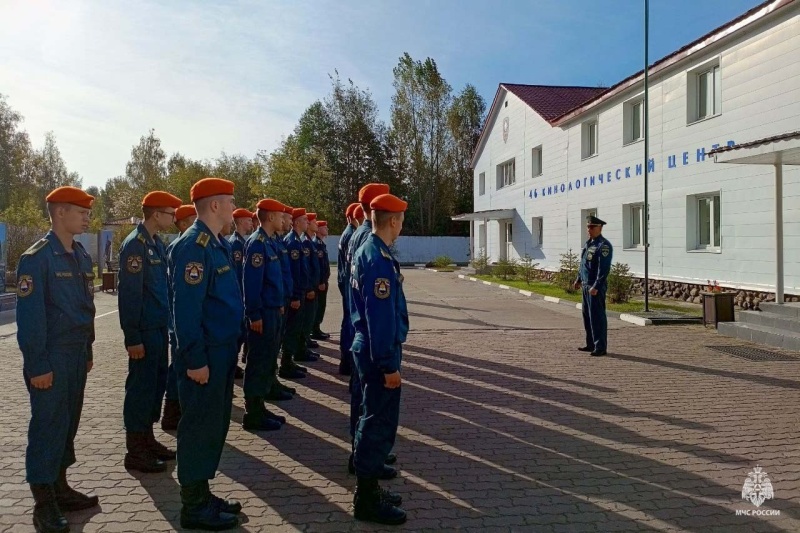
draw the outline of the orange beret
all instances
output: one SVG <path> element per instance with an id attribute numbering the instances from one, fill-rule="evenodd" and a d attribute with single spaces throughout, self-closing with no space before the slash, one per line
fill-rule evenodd
<path id="1" fill-rule="evenodd" d="M 351 203 L 346 209 L 345 213 L 346 217 L 351 217 L 353 216 L 353 212 L 355 209 L 359 204 L 357 203 Z"/>
<path id="2" fill-rule="evenodd" d="M 282 213 L 285 212 L 286 206 L 280 202 L 276 200 L 267 198 L 260 200 L 257 205 L 258 209 L 271 212 L 278 212 Z"/>
<path id="3" fill-rule="evenodd" d="M 284 211 L 286 213 L 292 215 L 294 210 L 295 209 L 290 206 L 286 205 Z"/>
<path id="4" fill-rule="evenodd" d="M 218 178 L 204 178 L 195 183 L 191 188 L 190 195 L 192 203 L 193 202 L 203 198 L 219 195 L 233 195 L 234 191 L 234 183 L 230 181 Z"/>
<path id="5" fill-rule="evenodd" d="M 306 215 L 309 221 L 315 221 L 317 216 L 317 214 L 315 213 L 306 213 Z"/>
<path id="6" fill-rule="evenodd" d="M 176 209 L 175 216 L 175 220 L 178 221 L 182 220 L 191 216 L 196 216 L 196 208 L 192 205 L 181 205 Z"/>
<path id="7" fill-rule="evenodd" d="M 171 194 L 163 191 L 152 191 L 145 195 L 142 201 L 142 207 L 160 208 L 167 207 L 176 209 L 182 205 L 182 200 Z"/>
<path id="8" fill-rule="evenodd" d="M 303 208 L 295 208 L 292 210 L 292 214 L 293 220 L 302 217 L 306 215 L 306 210 Z"/>
<path id="9" fill-rule="evenodd" d="M 93 196 L 88 194 L 79 188 L 68 186 L 63 186 L 54 190 L 47 195 L 46 200 L 49 203 L 66 203 L 89 209 L 91 208 L 94 198 Z"/>
<path id="10" fill-rule="evenodd" d="M 323 221 L 317 221 L 317 226 L 320 227 L 327 227 L 327 221 L 321 220 Z"/>
<path id="11" fill-rule="evenodd" d="M 357 205 L 355 209 L 353 211 L 353 217 L 358 219 L 360 218 L 364 218 L 365 215 L 363 209 L 361 205 Z"/>
<path id="12" fill-rule="evenodd" d="M 370 204 L 370 208 L 375 211 L 383 211 L 397 213 L 406 211 L 408 203 L 391 194 L 382 194 L 373 199 Z"/>
<path id="13" fill-rule="evenodd" d="M 379 195 L 388 194 L 390 190 L 389 185 L 380 183 L 369 183 L 361 188 L 359 192 L 359 202 L 369 205 L 372 200 Z"/>
<path id="14" fill-rule="evenodd" d="M 252 218 L 253 214 L 253 213 L 246 209 L 242 208 L 238 208 L 234 210 L 232 214 L 233 218 Z"/>

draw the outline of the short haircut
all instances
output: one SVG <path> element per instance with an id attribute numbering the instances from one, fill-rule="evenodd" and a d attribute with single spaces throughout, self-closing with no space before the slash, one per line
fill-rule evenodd
<path id="1" fill-rule="evenodd" d="M 375 222 L 376 228 L 380 228 L 384 227 L 389 223 L 392 218 L 396 217 L 401 213 L 377 210 L 372 212 Z"/>
<path id="2" fill-rule="evenodd" d="M 143 214 L 145 220 L 147 220 L 154 216 L 158 209 L 154 207 L 144 206 L 142 206 L 142 210 Z"/>
<path id="3" fill-rule="evenodd" d="M 47 202 L 47 210 L 49 215 L 51 219 L 53 218 L 57 209 L 62 207 L 69 211 L 72 207 L 72 204 L 61 202 Z"/>
<path id="4" fill-rule="evenodd" d="M 370 212 L 371 214 L 372 210 L 369 203 L 360 203 L 361 206 L 365 215 L 365 218 Z"/>

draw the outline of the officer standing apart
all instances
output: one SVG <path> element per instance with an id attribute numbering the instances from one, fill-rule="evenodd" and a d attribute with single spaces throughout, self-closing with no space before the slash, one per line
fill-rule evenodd
<path id="1" fill-rule="evenodd" d="M 590 352 L 592 356 L 602 356 L 607 354 L 607 326 L 606 303 L 607 278 L 612 263 L 613 253 L 613 248 L 610 242 L 601 235 L 602 228 L 606 223 L 594 216 L 586 217 L 588 239 L 582 249 L 580 267 L 578 276 L 574 283 L 575 288 L 582 287 L 582 311 L 584 326 L 586 334 L 586 345 L 578 349 L 581 351 Z"/>
<path id="2" fill-rule="evenodd" d="M 176 210 L 181 204 L 181 199 L 162 191 L 155 191 L 147 194 L 142 201 L 143 220 L 124 240 L 119 253 L 120 265 L 118 291 L 120 324 L 124 334 L 124 342 L 128 355 L 128 375 L 126 380 L 123 413 L 127 451 L 124 461 L 125 469 L 147 472 L 162 472 L 166 470 L 165 460 L 175 459 L 175 453 L 156 441 L 152 426 L 160 419 L 161 403 L 166 388 L 168 368 L 168 336 L 169 314 L 166 250 L 157 233 L 172 227 Z"/>
<path id="3" fill-rule="evenodd" d="M 242 208 L 238 208 L 233 211 L 234 228 L 234 232 L 226 238 L 231 248 L 238 278 L 241 286 L 243 276 L 243 260 L 245 244 L 247 239 L 254 229 L 254 214 L 246 209 Z M 242 362 L 246 364 L 247 352 L 247 330 L 246 325 L 243 321 L 242 328 L 242 334 L 239 340 L 238 347 L 242 354 Z M 237 365 L 235 379 L 242 379 L 244 375 L 242 368 Z M 244 345 L 244 351 L 241 350 Z"/>
<path id="4" fill-rule="evenodd" d="M 245 368 L 243 388 L 245 399 L 245 413 L 242 426 L 245 430 L 268 431 L 280 429 L 286 418 L 268 412 L 264 405 L 265 395 L 277 386 L 276 377 L 280 337 L 281 315 L 285 312 L 280 252 L 272 239 L 283 223 L 283 204 L 272 199 L 264 199 L 259 202 L 257 208 L 260 226 L 250 237 L 245 245 L 244 276 L 244 296 L 245 312 L 248 324 L 248 358 Z"/>
<path id="5" fill-rule="evenodd" d="M 69 487 L 66 478 L 66 469 L 76 462 L 74 442 L 80 419 L 87 376 L 93 365 L 92 348 L 94 337 L 93 265 L 90 256 L 74 238 L 88 229 L 93 197 L 75 187 L 61 187 L 51 192 L 46 198 L 51 230 L 21 256 L 17 271 L 17 338 L 23 357 L 23 375 L 30 397 L 31 413 L 26 454 L 26 477 L 35 501 L 32 520 L 37 532 L 67 532 L 70 528 L 62 512 L 91 508 L 99 503 L 97 496 L 81 494 Z"/>
<path id="6" fill-rule="evenodd" d="M 168 258 L 174 298 L 174 323 L 178 349 L 175 364 L 182 413 L 177 432 L 177 471 L 182 503 L 180 521 L 182 528 L 218 530 L 236 527 L 241 506 L 238 502 L 221 499 L 210 493 L 209 480 L 215 477 L 230 423 L 238 340 L 244 313 L 241 290 L 230 249 L 221 237 L 222 228 L 230 222 L 234 208 L 234 183 L 216 178 L 204 178 L 191 187 L 191 199 L 197 209 L 198 219 L 175 243 Z"/>
<path id="7" fill-rule="evenodd" d="M 352 259 L 352 298 L 355 335 L 352 347 L 355 367 L 363 390 L 362 411 L 355 434 L 354 461 L 358 478 L 354 499 L 354 514 L 357 519 L 387 524 L 400 524 L 406 521 L 406 512 L 399 507 L 403 500 L 399 495 L 381 489 L 378 482 L 385 468 L 384 462 L 394 444 L 399 421 L 402 347 L 409 329 L 409 321 L 399 264 L 391 254 L 389 247 L 398 237 L 402 229 L 407 203 L 390 194 L 383 194 L 373 199 L 370 204 L 375 227 L 362 246 L 357 249 Z"/>
<path id="8" fill-rule="evenodd" d="M 337 273 L 337 283 L 342 299 L 343 314 L 339 341 L 340 352 L 339 375 L 350 375 L 352 366 L 352 357 L 350 353 L 350 347 L 353 335 L 349 309 L 350 271 L 347 254 L 349 242 L 358 225 L 352 213 L 359 204 L 353 203 L 347 207 L 345 213 L 347 224 L 339 239 L 338 246 Z"/>
<path id="9" fill-rule="evenodd" d="M 168 372 L 163 414 L 161 420 L 162 431 L 176 430 L 181 416 L 180 405 L 178 397 L 177 382 L 174 369 L 174 361 L 177 351 L 177 343 L 174 331 L 174 319 L 172 284 L 168 282 L 169 296 L 168 302 L 169 304 L 170 320 L 168 328 L 168 333 L 170 345 L 170 361 Z M 175 211 L 175 224 L 181 236 L 194 222 L 197 217 L 196 210 L 193 205 L 181 205 Z M 176 241 L 172 241 L 166 248 L 167 258 Z"/>
<path id="10" fill-rule="evenodd" d="M 329 279 L 331 274 L 329 257 L 326 244 L 324 240 L 328 234 L 327 221 L 321 221 L 317 220 L 317 233 L 314 242 L 316 246 L 317 254 L 317 258 L 319 262 L 320 276 L 318 295 L 318 300 L 316 314 L 312 329 L 311 338 L 317 340 L 326 340 L 330 338 L 329 334 L 322 331 L 321 327 L 327 307 L 327 296 L 329 288 Z"/>

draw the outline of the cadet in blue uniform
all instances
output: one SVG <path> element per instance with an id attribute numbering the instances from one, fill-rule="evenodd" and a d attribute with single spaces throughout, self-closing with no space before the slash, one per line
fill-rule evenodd
<path id="1" fill-rule="evenodd" d="M 161 420 L 162 431 L 176 430 L 181 416 L 176 379 L 174 368 L 174 361 L 177 351 L 177 342 L 175 336 L 174 325 L 173 295 L 171 285 L 167 283 L 169 291 L 169 305 L 170 319 L 168 329 L 170 348 L 170 362 L 168 370 L 163 414 Z M 197 219 L 196 210 L 193 205 L 182 205 L 175 211 L 175 224 L 181 236 Z M 168 257 L 175 241 L 166 247 L 166 256 Z"/>
<path id="2" fill-rule="evenodd" d="M 238 208 L 233 212 L 234 230 L 227 238 L 231 248 L 238 278 L 242 283 L 243 275 L 243 260 L 245 244 L 249 236 L 254 230 L 253 213 L 246 209 L 242 208 Z M 247 352 L 247 348 L 246 344 L 247 336 L 247 327 L 243 321 L 242 328 L 242 334 L 239 340 L 239 349 L 242 354 L 242 362 L 246 364 Z M 244 375 L 242 368 L 237 366 L 236 373 L 236 379 L 242 379 Z"/>
<path id="3" fill-rule="evenodd" d="M 399 264 L 388 249 L 401 233 L 407 203 L 390 194 L 381 194 L 370 202 L 375 227 L 352 257 L 351 295 L 355 333 L 352 348 L 356 372 L 359 376 L 363 397 L 362 411 L 355 434 L 354 461 L 358 479 L 354 499 L 354 514 L 357 519 L 389 524 L 405 523 L 407 513 L 398 507 L 403 502 L 400 496 L 381 489 L 378 483 L 386 467 L 384 462 L 395 441 L 399 418 L 402 347 L 410 328 Z"/>
<path id="4" fill-rule="evenodd" d="M 21 256 L 17 271 L 17 338 L 23 358 L 23 376 L 30 396 L 31 414 L 25 460 L 27 480 L 34 498 L 33 523 L 37 531 L 63 532 L 70 529 L 62 512 L 89 508 L 98 504 L 97 496 L 81 494 L 68 486 L 66 470 L 76 462 L 74 442 L 80 419 L 87 376 L 93 365 L 92 349 L 95 311 L 93 285 L 94 276 L 91 258 L 75 237 L 88 229 L 93 197 L 74 187 L 61 187 L 51 192 L 46 199 L 52 227 L 48 233 Z"/>
<path id="5" fill-rule="evenodd" d="M 288 235 L 292 230 L 293 226 L 292 214 L 293 208 L 286 205 L 282 217 L 283 224 L 279 232 L 274 235 L 273 240 L 277 250 L 280 252 L 280 260 L 282 269 L 282 273 L 284 302 L 284 312 L 281 316 L 281 327 L 279 331 L 280 336 L 278 342 L 278 347 L 283 347 L 285 336 L 288 312 L 293 291 L 293 283 L 291 267 L 288 250 L 284 241 L 284 237 Z M 276 378 L 275 382 L 278 386 L 267 393 L 266 400 L 287 400 L 286 393 L 296 394 L 296 389 L 283 384 Z M 305 370 L 292 362 L 292 368 L 299 371 Z"/>
<path id="6" fill-rule="evenodd" d="M 320 267 L 315 240 L 317 230 L 316 213 L 306 213 L 308 223 L 301 242 L 304 258 L 308 263 L 309 281 L 314 298 L 306 298 L 304 313 L 304 329 L 303 333 L 305 345 L 305 351 L 295 356 L 295 360 L 312 362 L 319 359 L 320 354 L 311 349 L 320 346 L 311 337 L 313 325 L 318 307 L 318 298 L 320 286 Z"/>
<path id="7" fill-rule="evenodd" d="M 177 472 L 181 490 L 182 507 L 180 521 L 183 528 L 220 530 L 236 527 L 241 506 L 238 502 L 224 500 L 211 494 L 208 481 L 215 477 L 230 422 L 237 353 L 237 342 L 244 313 L 241 290 L 236 274 L 231 251 L 220 234 L 224 225 L 229 224 L 234 207 L 232 182 L 215 178 L 205 178 L 194 184 L 191 190 L 191 198 L 197 210 L 198 219 L 173 245 L 169 255 L 170 279 L 174 296 L 174 324 L 178 350 L 174 361 L 182 413 L 177 432 Z"/>
<path id="8" fill-rule="evenodd" d="M 161 403 L 166 387 L 169 362 L 168 354 L 169 296 L 165 247 L 156 233 L 172 227 L 176 209 L 181 205 L 181 199 L 162 191 L 153 191 L 142 199 L 143 221 L 124 239 L 119 253 L 120 267 L 118 289 L 120 324 L 124 334 L 124 342 L 128 355 L 128 375 L 126 380 L 123 419 L 126 435 L 126 453 L 124 463 L 126 469 L 144 472 L 161 472 L 167 469 L 164 460 L 175 459 L 175 453 L 156 441 L 152 426 L 160 419 Z"/>
<path id="9" fill-rule="evenodd" d="M 286 420 L 265 410 L 264 401 L 266 394 L 276 387 L 277 358 L 280 348 L 280 330 L 285 301 L 280 252 L 274 241 L 274 236 L 283 223 L 283 204 L 272 199 L 265 199 L 258 202 L 257 210 L 260 226 L 250 237 L 246 243 L 244 262 L 244 301 L 248 327 L 248 359 L 246 364 L 243 387 L 245 399 L 245 413 L 242 426 L 248 430 L 278 430 Z"/>
<path id="10" fill-rule="evenodd" d="M 315 295 L 309 274 L 308 257 L 302 243 L 302 238 L 309 222 L 304 208 L 295 208 L 292 213 L 293 229 L 284 239 L 289 256 L 293 284 L 293 288 L 287 313 L 287 320 L 279 376 L 288 379 L 305 378 L 306 374 L 297 368 L 294 361 L 300 354 L 305 354 L 306 346 L 304 335 L 307 303 L 314 299 Z"/>
<path id="11" fill-rule="evenodd" d="M 607 347 L 607 328 L 606 301 L 607 277 L 611 266 L 613 255 L 613 248 L 610 242 L 601 235 L 602 228 L 606 223 L 594 216 L 588 216 L 587 221 L 587 232 L 589 238 L 582 249 L 579 273 L 574 285 L 576 289 L 582 286 L 582 310 L 586 339 L 586 345 L 578 350 L 589 352 L 594 356 L 606 355 Z"/>
<path id="12" fill-rule="evenodd" d="M 350 347 L 353 336 L 349 310 L 349 287 L 350 271 L 347 252 L 350 239 L 358 225 L 353 215 L 355 208 L 360 206 L 356 203 L 351 203 L 345 211 L 347 224 L 340 237 L 338 244 L 337 269 L 337 283 L 342 299 L 343 316 L 340 329 L 340 337 L 339 342 L 340 352 L 339 375 L 350 375 L 352 366 L 352 357 L 350 353 Z"/>
<path id="13" fill-rule="evenodd" d="M 317 292 L 317 300 L 318 300 L 316 313 L 311 334 L 311 338 L 317 340 L 327 340 L 331 336 L 321 330 L 321 326 L 325 313 L 327 305 L 327 296 L 329 287 L 330 269 L 330 264 L 327 246 L 324 241 L 328 234 L 327 221 L 317 221 L 317 232 L 315 242 L 320 270 L 320 277 L 319 288 Z"/>

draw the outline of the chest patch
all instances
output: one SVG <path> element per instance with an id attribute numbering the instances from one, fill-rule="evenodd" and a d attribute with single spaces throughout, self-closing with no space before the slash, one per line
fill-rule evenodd
<path id="1" fill-rule="evenodd" d="M 126 268 L 128 272 L 133 273 L 137 273 L 141 271 L 143 263 L 142 256 L 130 256 L 127 260 Z"/>
<path id="2" fill-rule="evenodd" d="M 261 253 L 254 253 L 251 259 L 251 263 L 253 267 L 259 267 L 262 265 L 264 261 L 263 256 Z"/>
<path id="3" fill-rule="evenodd" d="M 303 253 L 306 257 L 310 257 L 310 249 L 306 248 L 303 249 Z"/>
<path id="4" fill-rule="evenodd" d="M 233 255 L 234 261 L 238 262 L 236 263 L 242 262 L 242 252 L 237 250 L 233 252 Z"/>
<path id="5" fill-rule="evenodd" d="M 191 262 L 186 265 L 185 270 L 184 278 L 186 282 L 191 285 L 195 285 L 200 283 L 202 281 L 203 277 L 204 268 L 202 264 L 198 262 Z"/>
<path id="6" fill-rule="evenodd" d="M 292 250 L 290 255 L 292 260 L 298 260 L 300 256 L 300 254 L 299 250 Z"/>
<path id="7" fill-rule="evenodd" d="M 375 296 L 380 299 L 387 299 L 390 295 L 390 281 L 386 278 L 377 278 L 375 282 L 374 291 Z"/>
<path id="8" fill-rule="evenodd" d="M 20 297 L 26 297 L 32 294 L 34 287 L 33 278 L 29 275 L 23 275 L 19 277 L 17 285 L 17 295 Z"/>

